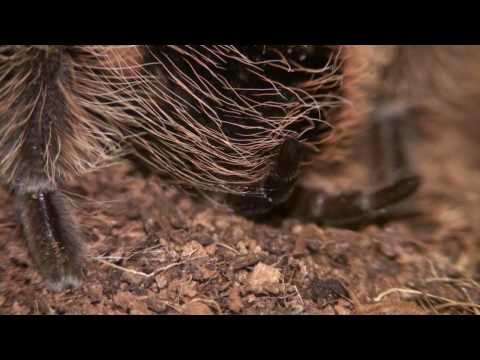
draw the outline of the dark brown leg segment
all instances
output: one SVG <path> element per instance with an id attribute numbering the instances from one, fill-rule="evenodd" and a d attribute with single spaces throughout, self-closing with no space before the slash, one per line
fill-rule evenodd
<path id="1" fill-rule="evenodd" d="M 290 207 L 291 212 L 302 219 L 329 226 L 350 228 L 370 224 L 393 215 L 395 206 L 415 193 L 421 184 L 420 178 L 413 172 L 407 154 L 405 141 L 408 136 L 410 118 L 415 115 L 411 109 L 401 104 L 386 103 L 379 105 L 377 109 L 371 116 L 371 125 L 367 133 L 367 146 L 369 150 L 369 168 L 372 182 L 375 186 L 374 190 L 369 192 L 359 191 L 352 191 L 335 194 L 304 192 L 300 188 L 293 200 L 288 202 L 295 188 L 303 155 L 303 146 L 294 139 L 287 139 L 281 148 L 279 154 L 270 174 L 264 182 L 245 196 L 229 196 L 228 201 L 237 212 L 246 216 L 258 216 L 263 215 L 282 205 Z"/>
<path id="2" fill-rule="evenodd" d="M 406 140 L 410 129 L 409 122 L 414 115 L 413 110 L 402 104 L 385 103 L 378 106 L 376 111 L 371 115 L 371 125 L 367 135 L 367 146 L 369 150 L 369 166 L 372 182 L 377 188 L 370 192 L 354 191 L 336 194 L 302 194 L 299 201 L 303 216 L 312 221 L 325 225 L 339 227 L 356 227 L 369 224 L 393 215 L 395 205 L 413 195 L 419 188 L 421 181 L 418 175 L 413 172 L 406 150 Z"/>
<path id="3" fill-rule="evenodd" d="M 83 272 L 84 251 L 82 245 L 81 234 L 71 207 L 67 198 L 59 192 L 39 192 L 16 196 L 17 213 L 21 224 L 24 236 L 35 264 L 51 290 L 58 291 L 77 287 L 82 283 Z"/>
<path id="4" fill-rule="evenodd" d="M 303 145 L 294 139 L 287 139 L 282 146 L 269 174 L 264 183 L 253 189 L 244 196 L 233 195 L 228 197 L 227 201 L 237 213 L 246 216 L 258 216 L 266 214 L 276 207 L 288 201 L 294 190 L 298 177 L 303 154 Z"/>

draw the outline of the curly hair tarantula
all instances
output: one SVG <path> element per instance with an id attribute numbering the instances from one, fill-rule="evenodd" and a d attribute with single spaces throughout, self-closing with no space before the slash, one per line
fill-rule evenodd
<path id="1" fill-rule="evenodd" d="M 139 45 L 117 46 L 55 45 L 1 45 L 0 50 L 0 175 L 14 195 L 18 220 L 33 260 L 50 289 L 59 290 L 79 286 L 84 276 L 85 253 L 82 244 L 82 235 L 70 201 L 61 191 L 68 180 L 124 155 L 135 156 L 180 184 L 207 192 L 224 194 L 224 199 L 238 213 L 249 216 L 265 214 L 286 202 L 293 192 L 301 167 L 307 160 L 328 161 L 342 153 L 352 137 L 364 123 L 349 104 L 357 99 L 354 82 L 363 72 L 351 47 L 318 45 L 261 45 L 243 46 L 221 45 Z M 412 115 L 411 107 L 377 98 L 377 107 L 368 116 L 370 145 L 375 161 L 375 177 L 379 187 L 373 192 L 356 191 L 334 195 L 310 194 L 299 201 L 300 212 L 305 220 L 331 226 L 353 226 L 373 222 L 386 214 L 393 205 L 413 194 L 419 186 L 419 177 L 412 172 L 404 148 L 402 119 Z"/>

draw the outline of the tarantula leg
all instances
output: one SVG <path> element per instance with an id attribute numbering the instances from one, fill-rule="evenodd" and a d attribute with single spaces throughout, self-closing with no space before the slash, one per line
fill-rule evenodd
<path id="1" fill-rule="evenodd" d="M 84 254 L 81 239 L 81 234 L 71 207 L 67 198 L 58 191 L 44 191 L 40 190 L 35 192 L 16 193 L 16 204 L 17 212 L 24 236 L 35 264 L 50 289 L 54 291 L 60 291 L 72 288 L 77 288 L 82 282 L 84 275 Z"/>
<path id="2" fill-rule="evenodd" d="M 356 227 L 372 223 L 391 214 L 391 207 L 415 193 L 420 184 L 420 179 L 416 176 L 402 178 L 388 186 L 386 186 L 370 193 L 365 193 L 361 191 L 354 191 L 335 194 L 331 194 L 319 193 L 302 198 L 303 206 L 307 211 L 304 217 L 309 220 L 316 222 L 317 224 L 335 227 L 348 228 Z"/>
<path id="3" fill-rule="evenodd" d="M 370 159 L 369 164 L 372 182 L 377 185 L 377 189 L 371 192 L 354 191 L 330 195 L 322 193 L 303 195 L 301 202 L 305 217 L 320 224 L 338 227 L 355 227 L 365 225 L 393 215 L 395 206 L 415 193 L 421 184 L 421 178 L 413 172 L 405 146 L 405 142 L 408 135 L 409 127 L 408 121 L 415 113 L 415 109 L 400 103 L 391 103 L 380 104 L 371 116 L 371 125 L 367 135 L 367 144 Z"/>
<path id="4" fill-rule="evenodd" d="M 370 126 L 366 133 L 367 162 L 371 179 L 371 183 L 375 185 L 392 183 L 401 177 L 413 174 L 413 168 L 408 155 L 406 143 L 410 136 L 413 128 L 412 121 L 419 114 L 420 110 L 406 103 L 398 101 L 389 101 L 378 99 L 376 108 L 370 116 Z"/>
<path id="5" fill-rule="evenodd" d="M 245 196 L 231 195 L 227 197 L 227 201 L 235 211 L 245 216 L 256 216 L 266 214 L 276 207 L 286 202 L 291 196 L 297 182 L 300 166 L 303 155 L 303 145 L 295 139 L 289 137 L 282 145 L 270 172 L 265 181 L 256 188 L 249 191 Z"/>

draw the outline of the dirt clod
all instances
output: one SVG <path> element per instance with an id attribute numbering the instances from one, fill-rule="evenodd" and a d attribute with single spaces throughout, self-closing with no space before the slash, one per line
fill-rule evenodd
<path id="1" fill-rule="evenodd" d="M 208 305 L 205 304 L 199 301 L 193 301 L 184 305 L 182 308 L 182 314 L 185 315 L 197 315 L 195 316 L 204 315 L 212 315 L 214 314 Z"/>
<path id="2" fill-rule="evenodd" d="M 272 266 L 266 265 L 262 263 L 258 263 L 255 267 L 253 271 L 248 278 L 248 282 L 250 289 L 256 293 L 263 293 L 275 289 L 275 286 L 279 284 L 281 278 L 281 274 L 280 270 Z"/>
<path id="3" fill-rule="evenodd" d="M 311 287 L 312 289 L 312 296 L 314 300 L 318 303 L 328 304 L 334 302 L 339 299 L 349 299 L 349 295 L 348 291 L 339 280 L 335 279 L 327 279 L 323 280 L 318 278 L 313 280 Z"/>
<path id="4" fill-rule="evenodd" d="M 243 308 L 243 304 L 241 298 L 240 290 L 239 287 L 235 286 L 229 290 L 228 295 L 228 306 L 231 311 L 235 313 L 240 313 Z"/>
<path id="5" fill-rule="evenodd" d="M 252 255 L 248 255 L 239 257 L 233 261 L 231 266 L 233 270 L 234 271 L 238 271 L 254 265 L 255 265 L 262 260 L 263 256 L 258 254 L 250 254 Z"/>

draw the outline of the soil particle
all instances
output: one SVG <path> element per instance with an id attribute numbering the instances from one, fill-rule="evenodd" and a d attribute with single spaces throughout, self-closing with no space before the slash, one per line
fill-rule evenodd
<path id="1" fill-rule="evenodd" d="M 266 293 L 278 293 L 277 286 L 280 282 L 281 274 L 280 270 L 274 267 L 261 263 L 257 264 L 252 272 L 248 278 L 248 284 L 251 290 L 257 294 Z"/>
<path id="2" fill-rule="evenodd" d="M 241 299 L 240 288 L 237 286 L 233 286 L 228 292 L 228 307 L 232 312 L 236 313 L 240 313 L 243 308 L 243 303 Z"/>
<path id="3" fill-rule="evenodd" d="M 321 305 L 331 304 L 336 301 L 340 299 L 349 299 L 350 297 L 348 290 L 344 286 L 339 280 L 335 279 L 327 279 L 323 280 L 318 278 L 313 280 L 311 287 L 312 296 L 314 300 Z"/>
<path id="4" fill-rule="evenodd" d="M 233 271 L 237 271 L 242 270 L 248 267 L 253 266 L 260 262 L 262 260 L 263 256 L 258 254 L 250 254 L 252 255 L 241 256 L 232 261 L 231 267 Z"/>
<path id="5" fill-rule="evenodd" d="M 182 307 L 181 313 L 184 315 L 194 315 L 198 316 L 211 315 L 215 314 L 212 311 L 209 306 L 199 301 L 193 301 L 186 304 Z"/>

